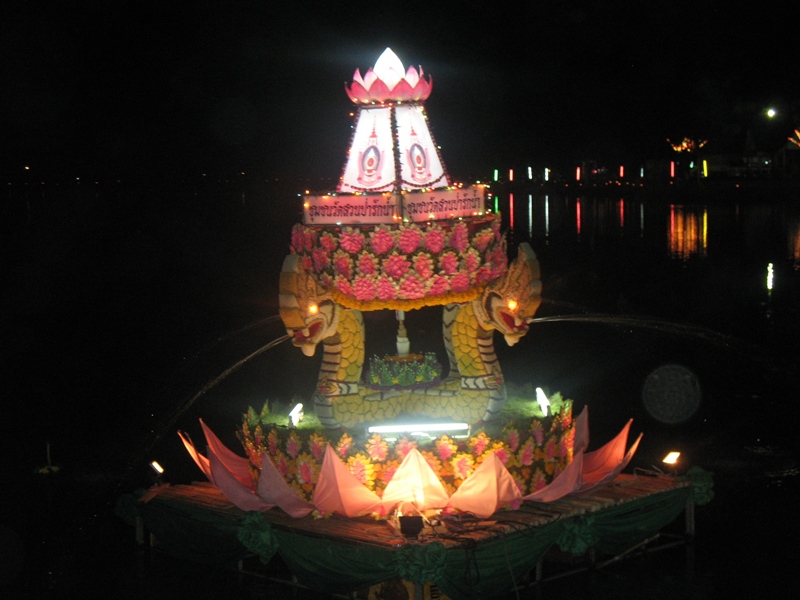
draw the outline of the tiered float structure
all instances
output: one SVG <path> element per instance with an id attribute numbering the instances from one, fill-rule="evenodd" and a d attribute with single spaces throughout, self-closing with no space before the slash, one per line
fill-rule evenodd
<path id="1" fill-rule="evenodd" d="M 209 519 L 230 502 L 243 512 L 232 526 L 240 543 L 266 562 L 277 551 L 305 585 L 330 592 L 347 592 L 393 579 L 403 580 L 419 594 L 433 585 L 453 597 L 490 597 L 530 571 L 553 543 L 575 552 L 585 551 L 584 536 L 570 540 L 583 512 L 607 508 L 607 502 L 592 496 L 612 483 L 631 460 L 642 436 L 628 448 L 629 420 L 614 439 L 590 453 L 587 409 L 573 420 L 572 401 L 538 391 L 525 401 L 527 413 L 506 414 L 506 384 L 493 346 L 496 332 L 511 346 L 526 334 L 541 300 L 540 266 L 530 246 L 522 243 L 509 264 L 499 216 L 486 210 L 484 187 L 451 185 L 423 107 L 432 89 L 432 78 L 413 68 L 406 69 L 388 48 L 363 78 L 358 70 L 346 91 L 358 108 L 355 129 L 337 192 L 304 196 L 303 222 L 295 225 L 280 276 L 280 315 L 293 344 L 308 356 L 323 352 L 313 398 L 316 427 L 300 423 L 297 408 L 290 417 L 271 406 L 247 411 L 239 434 L 246 456 L 230 451 L 203 422 L 207 453 L 201 453 L 186 434 L 180 434 L 186 448 L 213 486 L 151 491 L 137 506 L 137 517 L 169 537 L 170 526 L 159 522 L 165 507 L 183 506 L 192 515 L 198 501 Z M 635 485 L 608 505 L 625 504 L 632 521 L 626 538 L 638 538 L 671 522 L 689 497 L 688 483 L 674 480 L 653 485 Z M 406 311 L 441 306 L 445 365 L 431 351 L 412 352 L 405 320 Z M 366 359 L 363 311 L 395 310 L 397 354 Z M 505 508 L 527 530 L 521 536 L 513 525 L 475 531 L 467 538 L 448 536 L 448 519 L 485 519 Z M 524 507 L 544 501 L 553 508 L 546 514 Z M 403 527 L 411 516 L 426 527 L 412 531 Z M 396 525 L 374 530 L 374 518 Z M 475 584 L 465 583 L 464 573 L 475 569 Z M 659 494 L 660 508 L 646 499 Z M 644 528 L 639 514 L 650 516 Z M 467 542 L 475 556 L 463 553 Z"/>

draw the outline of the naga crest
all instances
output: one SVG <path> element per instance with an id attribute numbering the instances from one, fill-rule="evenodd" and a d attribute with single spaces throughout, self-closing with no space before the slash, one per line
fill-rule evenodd
<path id="1" fill-rule="evenodd" d="M 481 296 L 472 301 L 475 313 L 483 329 L 495 329 L 502 333 L 508 345 L 513 346 L 526 334 L 535 313 L 541 303 L 541 285 L 538 259 L 528 243 L 522 243 L 518 248 L 518 257 L 512 261 L 504 275 L 488 284 Z"/>
<path id="2" fill-rule="evenodd" d="M 293 345 L 300 348 L 306 356 L 313 356 L 317 345 L 323 340 L 335 334 L 338 326 L 341 307 L 333 301 L 331 295 L 301 266 L 299 255 L 291 254 L 285 258 L 280 276 L 279 289 L 279 312 L 288 333 L 292 338 Z"/>

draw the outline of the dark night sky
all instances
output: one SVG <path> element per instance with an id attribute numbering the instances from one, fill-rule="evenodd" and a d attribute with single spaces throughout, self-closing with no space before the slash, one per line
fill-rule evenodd
<path id="1" fill-rule="evenodd" d="M 45 2 L 31 0 L 0 8 L 0 175 L 11 178 L 27 163 L 45 173 L 77 173 L 97 177 L 135 177 L 144 173 L 193 175 L 199 172 L 253 170 L 271 177 L 339 177 L 350 133 L 351 105 L 342 88 L 357 66 L 363 73 L 389 45 L 406 65 L 419 65 L 434 78 L 434 92 L 425 106 L 448 169 L 455 178 L 480 177 L 494 166 L 554 163 L 589 158 L 610 162 L 651 158 L 669 151 L 664 139 L 688 136 L 710 139 L 709 152 L 741 143 L 748 128 L 765 145 L 781 144 L 798 124 L 797 33 L 785 3 L 711 1 L 497 3 L 479 0 L 386 3 L 246 2 Z M 778 108 L 782 117 L 769 123 L 761 115 L 768 104 Z"/>

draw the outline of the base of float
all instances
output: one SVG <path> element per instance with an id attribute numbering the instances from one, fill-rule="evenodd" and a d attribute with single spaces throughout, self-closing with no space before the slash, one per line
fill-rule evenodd
<path id="1" fill-rule="evenodd" d="M 578 560 L 594 568 L 613 562 L 637 550 L 686 542 L 694 533 L 694 507 L 690 483 L 684 479 L 621 474 L 611 485 L 585 495 L 574 495 L 548 504 L 526 503 L 518 510 L 496 512 L 490 519 L 480 520 L 463 516 L 427 524 L 416 539 L 407 539 L 388 522 L 362 518 L 292 518 L 276 508 L 265 512 L 245 512 L 236 508 L 210 483 L 154 487 L 141 494 L 120 497 L 116 512 L 136 529 L 137 541 L 178 559 L 241 569 L 244 560 L 257 558 L 266 565 L 277 553 L 293 575 L 285 583 L 331 594 L 346 594 L 354 598 L 382 598 L 390 589 L 402 587 L 413 598 L 489 597 L 510 592 L 514 587 L 563 576 L 565 563 L 574 571 Z M 661 531 L 685 513 L 686 532 L 668 541 Z M 547 559 L 559 554 L 561 569 L 549 570 L 557 563 Z"/>

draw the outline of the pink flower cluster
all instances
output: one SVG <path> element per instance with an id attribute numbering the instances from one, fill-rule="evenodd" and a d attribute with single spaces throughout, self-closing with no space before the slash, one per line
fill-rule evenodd
<path id="1" fill-rule="evenodd" d="M 301 256 L 301 267 L 316 274 L 322 285 L 333 286 L 341 293 L 361 301 L 406 300 L 463 293 L 478 285 L 484 284 L 502 275 L 508 267 L 504 241 L 496 217 L 471 234 L 468 222 L 460 221 L 449 227 L 438 224 L 403 224 L 397 227 L 379 225 L 369 231 L 356 227 L 324 228 L 296 225 L 292 231 L 291 250 Z"/>

